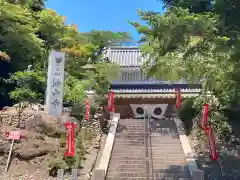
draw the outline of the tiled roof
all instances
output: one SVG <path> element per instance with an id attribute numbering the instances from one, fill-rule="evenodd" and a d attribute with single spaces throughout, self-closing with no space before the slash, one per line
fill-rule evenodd
<path id="1" fill-rule="evenodd" d="M 125 98 L 123 99 L 132 98 L 174 98 L 177 96 L 174 94 L 160 94 L 162 93 L 157 94 L 153 93 L 145 94 L 139 93 L 139 94 L 123 93 L 118 93 L 120 94 L 115 94 L 115 98 Z M 196 97 L 200 94 L 196 93 L 186 93 L 181 95 L 182 98 L 189 98 Z"/>
<path id="2" fill-rule="evenodd" d="M 137 93 L 143 94 L 147 93 L 156 94 L 160 94 L 171 93 L 175 94 L 175 89 L 112 89 L 112 92 L 113 90 L 116 94 L 120 93 L 118 94 L 126 94 L 124 93 L 130 94 L 128 93 L 133 94 L 139 94 Z M 200 93 L 201 91 L 201 89 L 181 89 L 181 93 Z"/>
<path id="3" fill-rule="evenodd" d="M 113 86 L 118 85 L 116 86 L 121 85 L 125 85 L 127 86 L 131 84 L 131 86 L 137 85 L 138 86 L 142 86 L 143 84 L 146 85 L 154 85 L 158 86 L 160 84 L 166 84 L 168 86 L 170 84 L 174 84 L 176 87 L 176 85 L 187 84 L 187 82 L 182 80 L 181 81 L 171 82 L 167 81 L 155 80 L 136 80 L 130 81 L 116 80 L 112 80 L 111 83 Z M 198 84 L 197 86 L 199 86 Z"/>
<path id="4" fill-rule="evenodd" d="M 200 84 L 160 84 L 162 83 L 156 84 L 157 83 L 149 84 L 151 83 L 145 84 L 146 83 L 138 84 L 131 83 L 127 84 L 114 84 L 112 83 L 110 88 L 114 90 L 114 91 L 117 90 L 123 91 L 126 90 L 131 91 L 138 90 L 142 92 L 145 90 L 147 92 L 154 92 L 154 91 L 158 92 L 164 90 L 170 90 L 174 91 L 177 88 L 179 88 L 184 91 L 184 89 L 187 90 L 196 89 L 200 90 L 202 88 Z"/>
<path id="5" fill-rule="evenodd" d="M 115 63 L 122 67 L 140 67 L 143 63 L 145 60 L 142 56 L 141 58 L 141 53 L 137 46 L 119 46 L 113 47 L 115 46 L 108 48 L 106 55 L 109 59 L 110 61 Z"/>

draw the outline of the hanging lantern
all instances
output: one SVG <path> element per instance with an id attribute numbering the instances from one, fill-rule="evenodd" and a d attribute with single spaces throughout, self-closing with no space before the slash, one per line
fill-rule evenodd
<path id="1" fill-rule="evenodd" d="M 208 104 L 205 103 L 202 108 L 202 112 L 201 117 L 199 124 L 200 128 L 203 130 L 207 129 L 208 127 L 208 113 L 209 109 Z"/>
<path id="2" fill-rule="evenodd" d="M 90 104 L 88 100 L 85 100 L 84 104 L 85 102 L 85 120 L 89 120 L 90 110 Z"/>
<path id="3" fill-rule="evenodd" d="M 176 90 L 176 107 L 178 110 L 181 106 L 181 92 L 179 88 L 177 89 Z"/>

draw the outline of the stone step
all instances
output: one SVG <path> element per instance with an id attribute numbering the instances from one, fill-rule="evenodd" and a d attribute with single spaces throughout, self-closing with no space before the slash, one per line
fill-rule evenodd
<path id="1" fill-rule="evenodd" d="M 129 119 L 120 119 L 118 127 L 120 131 L 116 133 L 114 145 L 107 175 L 107 180 L 146 180 L 144 179 L 153 180 L 189 180 L 192 178 L 185 178 L 190 177 L 189 172 L 186 171 L 186 164 L 185 159 L 181 145 L 174 124 L 172 128 L 165 128 L 161 127 L 156 129 L 152 129 L 152 133 L 151 131 L 145 132 L 145 123 L 143 120 Z M 145 148 L 146 150 L 145 142 L 147 137 L 148 148 L 150 175 L 149 173 L 150 178 L 146 177 L 146 169 Z M 151 178 L 152 173 L 157 177 Z M 173 164 L 175 165 L 173 169 Z M 153 167 L 153 172 L 151 170 Z"/>
<path id="2" fill-rule="evenodd" d="M 173 149 L 175 148 L 182 149 L 181 145 L 180 144 L 164 143 L 154 143 L 147 141 L 146 141 L 143 139 L 136 140 L 134 139 L 135 140 L 131 139 L 120 139 L 122 140 L 118 140 L 114 142 L 114 145 L 118 145 L 117 146 L 126 144 L 131 143 L 135 143 L 139 142 L 143 143 L 144 142 L 148 144 L 148 145 L 152 145 L 152 147 L 155 147 L 159 149 L 165 148 L 169 148 Z"/>
<path id="3" fill-rule="evenodd" d="M 119 126 L 118 124 L 118 130 L 127 131 L 141 130 L 139 131 L 141 132 L 145 132 L 145 127 L 143 126 L 135 126 L 121 125 Z"/>
<path id="4" fill-rule="evenodd" d="M 123 176 L 126 177 L 145 177 L 147 175 L 147 171 L 144 169 L 145 170 L 141 169 L 135 169 L 135 170 L 134 172 L 130 172 L 115 170 L 115 173 L 114 171 L 110 172 L 107 172 L 107 175 L 110 176 L 115 176 L 119 175 L 118 176 L 120 175 L 122 178 Z"/>
<path id="5" fill-rule="evenodd" d="M 138 142 L 138 145 L 137 142 L 130 142 L 132 143 L 127 142 L 125 143 L 114 143 L 113 149 L 115 150 L 120 149 L 124 151 L 130 150 L 134 150 L 138 151 L 141 150 L 145 150 L 146 146 L 143 144 L 139 144 L 142 142 Z M 151 147 L 150 148 L 150 144 L 148 144 L 149 151 L 150 150 L 152 150 L 152 152 L 158 152 L 158 151 L 162 153 L 163 152 L 175 153 L 179 152 L 179 154 L 182 154 L 183 152 L 182 147 L 174 146 L 155 146 L 155 145 Z"/>
<path id="6" fill-rule="evenodd" d="M 107 177 L 106 180 L 193 180 L 190 178 L 171 178 L 167 177 L 157 178 L 158 179 L 154 178 L 148 177 L 150 178 L 144 177 Z"/>
<path id="7" fill-rule="evenodd" d="M 146 138 L 146 135 L 142 133 L 134 133 L 134 134 L 130 132 L 131 133 L 120 133 L 122 134 L 118 133 L 115 135 L 115 139 L 120 138 L 130 138 L 128 137 L 135 138 Z"/>
<path id="8" fill-rule="evenodd" d="M 136 168 L 131 168 L 131 164 L 132 166 L 133 164 L 137 166 L 144 165 L 144 166 L 146 165 L 146 161 L 138 161 L 134 160 L 136 161 L 117 161 L 111 162 L 111 167 L 109 164 L 109 170 L 112 169 L 116 169 L 114 168 L 122 166 L 125 167 L 125 165 L 129 165 L 130 168 L 128 169 L 138 169 Z M 154 164 L 149 168 L 153 168 L 155 170 L 166 168 L 170 166 L 174 163 L 177 165 L 182 166 L 186 166 L 186 162 L 184 165 L 184 163 L 176 162 L 151 162 Z M 187 171 L 185 170 L 180 171 L 183 173 L 184 173 Z M 146 169 L 146 168 L 147 167 L 143 168 Z"/>
<path id="9" fill-rule="evenodd" d="M 134 173 L 134 175 L 139 173 L 139 172 L 144 174 L 145 176 L 146 171 L 144 171 L 140 169 L 133 169 L 123 168 L 120 168 L 116 169 L 112 169 L 112 170 L 107 172 L 108 174 L 108 176 L 113 176 L 117 174 L 117 173 L 121 173 L 123 172 L 127 174 L 129 174 L 129 176 L 132 176 Z M 152 172 L 150 169 L 149 174 L 150 174 L 157 178 L 168 177 L 182 178 L 186 178 L 186 174 L 182 172 L 178 173 L 160 173 Z"/>
<path id="10" fill-rule="evenodd" d="M 128 172 L 130 173 L 126 172 L 109 172 L 111 173 L 107 173 L 108 178 L 107 179 L 111 177 L 115 177 L 115 178 L 119 177 L 124 178 L 145 178 L 147 177 L 147 173 L 145 172 Z M 191 180 L 191 178 L 189 178 L 183 175 L 173 175 L 173 176 L 165 174 L 159 175 L 155 175 L 150 172 L 149 175 L 149 177 L 154 177 L 154 179 L 161 180 Z"/>
<path id="11" fill-rule="evenodd" d="M 116 163 L 121 164 L 139 164 L 146 163 L 146 161 L 144 160 L 126 160 L 122 159 L 124 160 L 113 161 L 109 164 L 115 163 L 114 164 Z"/>
<path id="12" fill-rule="evenodd" d="M 171 142 L 171 140 L 164 140 L 164 141 L 159 139 L 159 141 L 155 140 L 157 141 L 153 140 L 155 141 L 149 141 L 149 139 L 148 138 L 134 137 L 130 137 L 123 136 L 119 137 L 116 137 L 118 138 L 114 140 L 114 142 L 118 142 L 122 143 L 120 142 L 133 141 L 139 141 L 139 140 L 148 142 L 152 144 L 154 146 L 158 145 L 167 146 L 167 145 L 172 146 L 181 147 L 181 144 L 178 142 Z"/>
<path id="13" fill-rule="evenodd" d="M 106 180 L 193 180 L 190 178 L 176 178 L 168 177 L 156 178 L 158 179 L 154 178 L 148 177 L 150 178 L 144 177 L 115 177 L 111 176 L 113 177 L 107 177 Z"/>
<path id="14" fill-rule="evenodd" d="M 111 177 L 107 177 L 106 180 L 156 180 L 150 177 L 149 178 L 145 177 L 124 177 L 116 176 L 118 177 L 114 176 L 109 176 Z"/>
<path id="15" fill-rule="evenodd" d="M 154 172 L 153 170 L 153 173 L 150 169 L 149 173 L 154 175 L 156 177 L 178 177 L 178 178 L 182 177 L 182 178 L 186 177 L 186 174 L 184 172 L 172 173 L 168 173 Z M 110 174 L 116 173 L 116 171 L 119 172 L 133 173 L 144 172 L 140 169 L 126 168 L 118 167 L 118 168 L 114 170 L 113 168 L 111 172 L 109 171 L 108 170 L 108 175 L 111 176 Z"/>
<path id="16" fill-rule="evenodd" d="M 145 128 L 144 122 L 142 125 L 142 123 L 138 124 L 140 123 L 121 123 L 117 125 L 120 127 L 123 127 L 125 129 L 138 127 Z"/>
<path id="17" fill-rule="evenodd" d="M 136 124 L 132 123 L 121 123 L 117 125 L 119 126 L 117 127 L 122 127 L 122 129 L 127 129 L 139 127 L 140 128 L 145 129 L 145 125 L 143 124 L 142 124 L 134 123 Z"/>
<path id="18" fill-rule="evenodd" d="M 111 158 L 112 161 L 127 160 L 131 160 L 129 161 L 136 160 L 140 160 L 145 161 L 145 158 L 142 156 L 143 157 L 139 156 L 134 156 L 136 157 L 133 156 L 129 157 L 131 156 L 128 157 L 124 156 L 120 156 L 116 155 L 112 157 Z"/>
<path id="19" fill-rule="evenodd" d="M 180 156 L 170 157 L 171 156 L 166 157 L 154 156 L 152 154 L 151 158 L 152 156 L 152 161 L 155 162 L 185 162 L 185 157 Z"/>
<path id="20" fill-rule="evenodd" d="M 142 147 L 141 148 L 139 147 L 133 147 L 132 145 L 130 149 L 130 147 L 126 148 L 122 147 L 124 146 L 118 146 L 120 147 L 115 146 L 112 151 L 112 153 L 119 152 L 121 152 L 126 153 L 126 152 L 130 154 L 131 153 L 137 153 L 144 152 L 146 148 Z"/>
<path id="21" fill-rule="evenodd" d="M 119 121 L 120 123 L 124 122 L 128 123 L 129 122 L 144 123 L 144 120 L 142 119 L 120 119 Z"/>
<path id="22" fill-rule="evenodd" d="M 148 152 L 148 155 L 154 158 L 169 159 L 181 158 L 185 160 L 185 156 L 183 154 L 177 153 L 166 153 L 166 154 L 159 152 Z M 125 151 L 115 150 L 111 152 L 113 153 L 112 154 L 111 157 L 115 156 L 128 157 L 138 157 L 144 155 L 145 155 L 145 151 L 135 151 L 137 152 L 132 151 L 133 154 L 126 154 L 130 152 L 129 151 Z"/>
<path id="23" fill-rule="evenodd" d="M 114 162 L 111 162 L 109 165 L 109 169 L 113 169 L 119 167 L 126 169 L 133 169 L 146 168 L 146 164 L 145 163 L 137 164 L 117 164 L 115 163 L 114 165 Z"/>
<path id="24" fill-rule="evenodd" d="M 130 131 L 132 130 L 125 131 L 127 130 L 122 130 L 121 132 L 117 132 L 116 136 L 117 135 L 122 135 L 126 136 L 124 135 L 133 136 L 141 136 L 146 137 L 144 136 L 148 134 L 146 133 L 142 130 L 136 130 Z"/>
<path id="25" fill-rule="evenodd" d="M 168 151 L 164 149 L 165 150 L 156 150 L 158 149 L 154 150 L 152 148 L 152 152 L 148 152 L 151 153 L 154 157 L 154 155 L 162 157 L 176 157 L 176 156 L 180 157 L 178 156 L 185 157 L 183 153 L 183 151 L 173 151 L 175 150 L 170 151 L 170 150 Z"/>

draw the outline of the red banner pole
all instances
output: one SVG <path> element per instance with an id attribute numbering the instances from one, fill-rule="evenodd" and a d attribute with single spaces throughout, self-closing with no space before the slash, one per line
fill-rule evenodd
<path id="1" fill-rule="evenodd" d="M 74 132 L 76 125 L 74 123 L 70 122 L 67 122 L 64 124 L 66 129 L 67 129 L 66 136 L 66 150 L 64 154 L 64 156 L 74 156 L 75 154 L 75 145 Z"/>
<path id="2" fill-rule="evenodd" d="M 108 93 L 108 110 L 111 111 L 112 111 L 112 92 L 110 90 Z"/>
<path id="3" fill-rule="evenodd" d="M 87 120 L 89 120 L 90 110 L 90 104 L 88 100 L 86 100 L 85 103 L 85 120 L 89 121 Z"/>
<path id="4" fill-rule="evenodd" d="M 209 115 L 209 108 L 208 104 L 204 104 L 202 110 L 202 116 L 200 120 L 200 125 L 199 123 L 200 128 L 204 131 L 206 136 L 208 140 L 209 151 L 210 153 L 210 158 L 213 160 L 217 160 L 218 158 L 217 150 L 216 146 L 216 142 L 212 127 L 211 126 L 209 123 L 208 117 Z"/>
<path id="5" fill-rule="evenodd" d="M 199 125 L 202 130 L 204 130 L 208 128 L 208 110 L 209 112 L 208 104 L 204 104 L 202 110 L 201 117 Z"/>
<path id="6" fill-rule="evenodd" d="M 176 107 L 178 110 L 181 106 L 181 93 L 180 88 L 177 88 L 176 91 Z"/>
<path id="7" fill-rule="evenodd" d="M 112 99 L 111 97 L 112 103 L 111 102 L 112 105 L 112 112 L 115 112 L 114 97 L 114 92 L 112 92 Z"/>

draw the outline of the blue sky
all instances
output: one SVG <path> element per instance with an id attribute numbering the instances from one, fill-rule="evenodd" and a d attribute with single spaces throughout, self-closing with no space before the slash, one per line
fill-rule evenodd
<path id="1" fill-rule="evenodd" d="M 55 9 L 57 13 L 67 18 L 67 23 L 77 24 L 79 32 L 86 32 L 92 30 L 92 29 L 101 30 L 122 31 L 126 31 L 130 33 L 132 37 L 136 40 L 139 38 L 139 34 L 136 31 L 132 26 L 128 24 L 128 20 L 140 22 L 140 18 L 138 16 L 136 12 L 137 9 L 148 10 L 152 10 L 162 12 L 162 4 L 156 0 L 47 0 L 47 8 Z"/>

